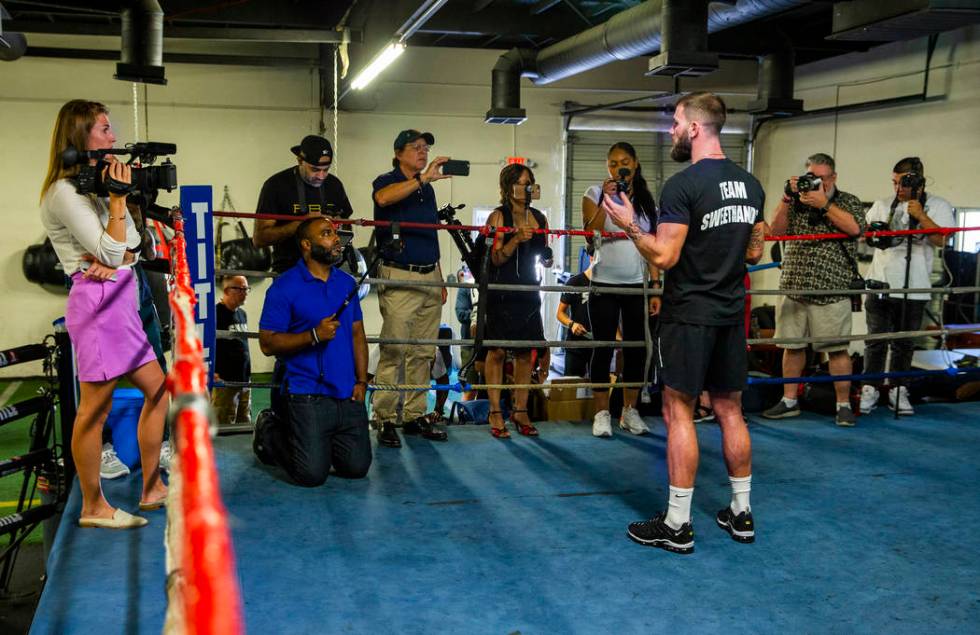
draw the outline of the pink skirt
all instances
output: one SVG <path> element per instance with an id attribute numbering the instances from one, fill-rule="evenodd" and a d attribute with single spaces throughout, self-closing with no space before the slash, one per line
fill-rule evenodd
<path id="1" fill-rule="evenodd" d="M 116 272 L 116 280 L 102 282 L 85 279 L 80 271 L 72 275 L 73 285 L 69 294 L 66 311 L 66 326 L 74 348 L 79 380 L 86 382 L 106 381 L 126 374 L 155 359 L 155 354 L 143 329 L 139 314 L 137 282 L 134 273 L 126 268 Z"/>

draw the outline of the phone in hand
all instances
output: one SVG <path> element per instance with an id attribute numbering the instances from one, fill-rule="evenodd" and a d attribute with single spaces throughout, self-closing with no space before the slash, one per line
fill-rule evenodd
<path id="1" fill-rule="evenodd" d="M 470 172 L 470 162 L 463 160 L 456 160 L 450 159 L 441 165 L 441 174 L 452 176 L 469 176 Z"/>

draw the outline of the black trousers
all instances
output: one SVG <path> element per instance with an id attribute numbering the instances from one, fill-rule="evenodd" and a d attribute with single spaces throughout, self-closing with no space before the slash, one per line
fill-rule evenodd
<path id="1" fill-rule="evenodd" d="M 260 442 L 271 454 L 275 461 L 299 485 L 310 487 L 322 485 L 327 479 L 332 467 L 337 475 L 346 478 L 363 478 L 369 470 L 372 460 L 372 454 L 365 403 L 319 395 L 306 395 L 288 394 L 286 412 L 279 411 L 276 424 L 262 426 L 256 430 Z"/>
<path id="2" fill-rule="evenodd" d="M 903 323 L 902 318 L 902 308 L 903 300 L 901 296 L 882 298 L 871 294 L 865 304 L 867 324 L 869 334 L 889 333 L 920 329 L 927 300 L 908 300 Z M 867 341 L 865 350 L 864 373 L 879 373 L 885 371 L 885 363 L 889 348 L 891 349 L 891 360 L 889 364 L 889 372 L 908 371 L 911 367 L 914 345 L 914 340 L 906 338 L 888 341 Z M 872 380 L 864 383 L 881 386 L 882 380 Z"/>
<path id="3" fill-rule="evenodd" d="M 594 339 L 598 341 L 614 341 L 617 328 L 622 321 L 623 341 L 645 341 L 644 326 L 649 316 L 647 300 L 643 295 L 617 295 L 601 291 L 604 286 L 631 287 L 642 288 L 642 284 L 632 285 L 605 285 L 593 282 L 589 294 L 588 309 Z M 644 380 L 644 371 L 646 360 L 646 350 L 642 347 L 623 348 L 623 380 L 629 382 L 639 382 Z M 590 378 L 592 382 L 603 383 L 608 382 L 610 365 L 614 351 L 613 347 L 593 348 L 590 366 Z M 608 391 L 608 388 L 595 388 L 594 391 Z"/>

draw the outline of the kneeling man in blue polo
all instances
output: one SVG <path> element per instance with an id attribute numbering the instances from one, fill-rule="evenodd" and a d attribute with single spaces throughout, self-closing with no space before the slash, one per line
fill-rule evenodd
<path id="1" fill-rule="evenodd" d="M 333 223 L 328 218 L 310 218 L 298 227 L 295 235 L 303 258 L 277 278 L 267 292 L 259 325 L 261 351 L 268 356 L 278 356 L 286 365 L 286 374 L 281 388 L 287 407 L 274 418 L 262 418 L 256 425 L 253 447 L 261 461 L 281 466 L 292 480 L 303 486 L 318 486 L 325 482 L 332 468 L 336 475 L 349 478 L 361 478 L 367 474 L 372 458 L 365 403 L 368 352 L 359 301 L 356 294 L 338 317 L 337 312 L 356 286 L 354 278 L 333 266 L 341 260 L 343 246 Z"/>

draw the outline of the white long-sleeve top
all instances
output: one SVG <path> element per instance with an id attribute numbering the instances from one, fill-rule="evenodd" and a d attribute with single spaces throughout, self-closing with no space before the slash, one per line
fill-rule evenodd
<path id="1" fill-rule="evenodd" d="M 126 249 L 140 247 L 141 239 L 127 209 L 125 218 L 126 242 L 120 242 L 111 237 L 106 230 L 109 213 L 108 199 L 78 193 L 72 183 L 66 179 L 60 179 L 51 185 L 41 201 L 41 219 L 66 275 L 70 276 L 78 271 L 85 271 L 90 264 L 81 258 L 86 252 L 105 265 L 118 268 L 127 268 L 132 264 L 122 265 Z"/>

